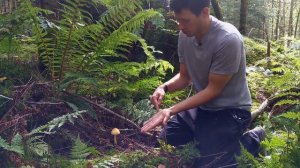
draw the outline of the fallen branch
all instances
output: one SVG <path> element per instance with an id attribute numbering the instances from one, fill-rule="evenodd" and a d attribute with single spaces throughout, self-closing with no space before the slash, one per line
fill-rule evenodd
<path id="1" fill-rule="evenodd" d="M 72 94 L 65 91 L 62 91 L 65 93 L 73 96 L 78 97 L 91 104 L 110 114 L 112 114 L 114 116 L 118 117 L 120 119 L 125 121 L 134 127 L 138 130 L 140 130 L 140 128 L 137 124 L 121 115 L 105 107 L 100 105 L 100 104 L 94 102 L 84 97 L 77 95 Z"/>
<path id="2" fill-rule="evenodd" d="M 260 107 L 252 112 L 251 113 L 251 117 L 253 121 L 255 118 L 256 118 L 268 109 L 268 108 L 271 103 L 271 101 L 267 99 L 260 105 Z"/>

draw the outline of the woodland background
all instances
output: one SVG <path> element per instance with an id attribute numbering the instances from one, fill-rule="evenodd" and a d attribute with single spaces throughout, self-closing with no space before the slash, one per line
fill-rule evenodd
<path id="1" fill-rule="evenodd" d="M 204 157 L 195 150 L 193 142 L 180 149 L 163 144 L 160 148 L 153 148 L 159 129 L 149 134 L 139 134 L 140 125 L 156 112 L 148 101 L 149 96 L 158 85 L 169 79 L 178 72 L 177 39 L 178 30 L 172 14 L 169 10 L 167 0 L 0 0 L 0 167 L 102 167 L 129 168 L 156 167 L 163 165 L 167 167 L 192 167 L 194 159 Z M 234 24 L 244 36 L 247 62 L 247 77 L 253 100 L 252 116 L 253 120 L 249 128 L 260 125 L 266 129 L 267 135 L 261 146 L 260 155 L 255 157 L 243 150 L 243 154 L 238 158 L 238 168 L 300 168 L 300 85 L 300 20 L 300 0 L 212 0 L 211 13 L 221 20 Z M 183 91 L 167 94 L 162 106 L 167 107 L 195 93 L 192 86 Z M 113 128 L 119 128 L 122 133 L 116 137 L 117 144 L 110 132 Z"/>

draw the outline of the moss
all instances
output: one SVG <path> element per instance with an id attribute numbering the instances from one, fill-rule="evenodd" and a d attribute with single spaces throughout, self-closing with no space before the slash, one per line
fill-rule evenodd
<path id="1" fill-rule="evenodd" d="M 256 62 L 257 61 L 262 59 L 266 57 L 267 49 L 266 45 L 263 44 L 255 41 L 249 38 L 245 37 L 244 39 L 244 43 L 246 52 L 246 60 L 248 65 L 254 65 Z"/>

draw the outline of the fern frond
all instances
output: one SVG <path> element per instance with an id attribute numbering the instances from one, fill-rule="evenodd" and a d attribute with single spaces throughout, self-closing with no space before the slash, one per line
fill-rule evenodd
<path id="1" fill-rule="evenodd" d="M 157 111 L 155 111 L 153 106 L 148 99 L 145 99 L 141 100 L 134 105 L 130 107 L 127 108 L 128 114 L 139 124 L 143 123 L 145 121 L 151 117 Z"/>
<path id="2" fill-rule="evenodd" d="M 88 111 L 82 110 L 84 111 L 79 111 L 74 113 L 70 113 L 59 117 L 55 118 L 47 123 L 48 124 L 39 127 L 33 130 L 28 134 L 29 136 L 35 134 L 40 133 L 49 134 L 53 133 L 53 129 L 58 128 L 62 126 L 68 121 L 72 123 L 74 123 L 74 120 L 79 117 L 80 115 Z"/>
<path id="3" fill-rule="evenodd" d="M 22 137 L 18 132 L 13 138 L 11 144 L 7 143 L 6 140 L 5 140 L 0 137 L 0 147 L 4 148 L 4 149 L 12 152 L 16 152 L 17 154 L 24 155 L 24 149 L 22 141 Z"/>
<path id="4" fill-rule="evenodd" d="M 44 156 L 49 154 L 49 148 L 47 143 L 42 140 L 45 137 L 39 136 L 31 136 L 26 142 L 26 155 L 34 157 L 38 156 L 39 157 L 44 157 Z"/>
<path id="5" fill-rule="evenodd" d="M 79 137 L 77 137 L 72 148 L 71 153 L 71 159 L 79 160 L 83 160 L 87 158 L 88 156 L 92 154 L 95 155 L 99 155 L 99 153 L 95 148 L 91 147 L 90 147 L 81 141 Z"/>
<path id="6" fill-rule="evenodd" d="M 158 12 L 153 9 L 148 9 L 150 10 L 145 10 L 141 11 L 138 13 L 132 18 L 128 21 L 123 24 L 119 27 L 118 31 L 129 31 L 131 32 L 135 30 L 138 30 L 144 25 L 145 21 L 150 20 L 152 18 L 159 16 L 161 16 L 161 18 L 163 18 L 162 15 Z"/>
<path id="7" fill-rule="evenodd" d="M 298 120 L 300 121 L 300 112 L 288 112 L 281 115 L 281 116 L 289 119 Z"/>
<path id="8" fill-rule="evenodd" d="M 295 105 L 300 104 L 300 100 L 296 100 L 286 99 L 284 100 L 279 101 L 274 105 L 279 105 L 277 106 L 281 105 L 285 105 L 289 104 L 290 105 Z"/>

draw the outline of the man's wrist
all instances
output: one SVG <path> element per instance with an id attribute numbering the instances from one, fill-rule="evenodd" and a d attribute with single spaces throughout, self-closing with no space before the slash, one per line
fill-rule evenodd
<path id="1" fill-rule="evenodd" d="M 169 91 L 168 87 L 169 86 L 165 84 L 158 87 L 164 90 L 164 92 L 168 92 Z"/>
<path id="2" fill-rule="evenodd" d="M 164 85 L 163 88 L 165 92 L 168 92 L 169 91 L 168 86 L 169 85 Z"/>

